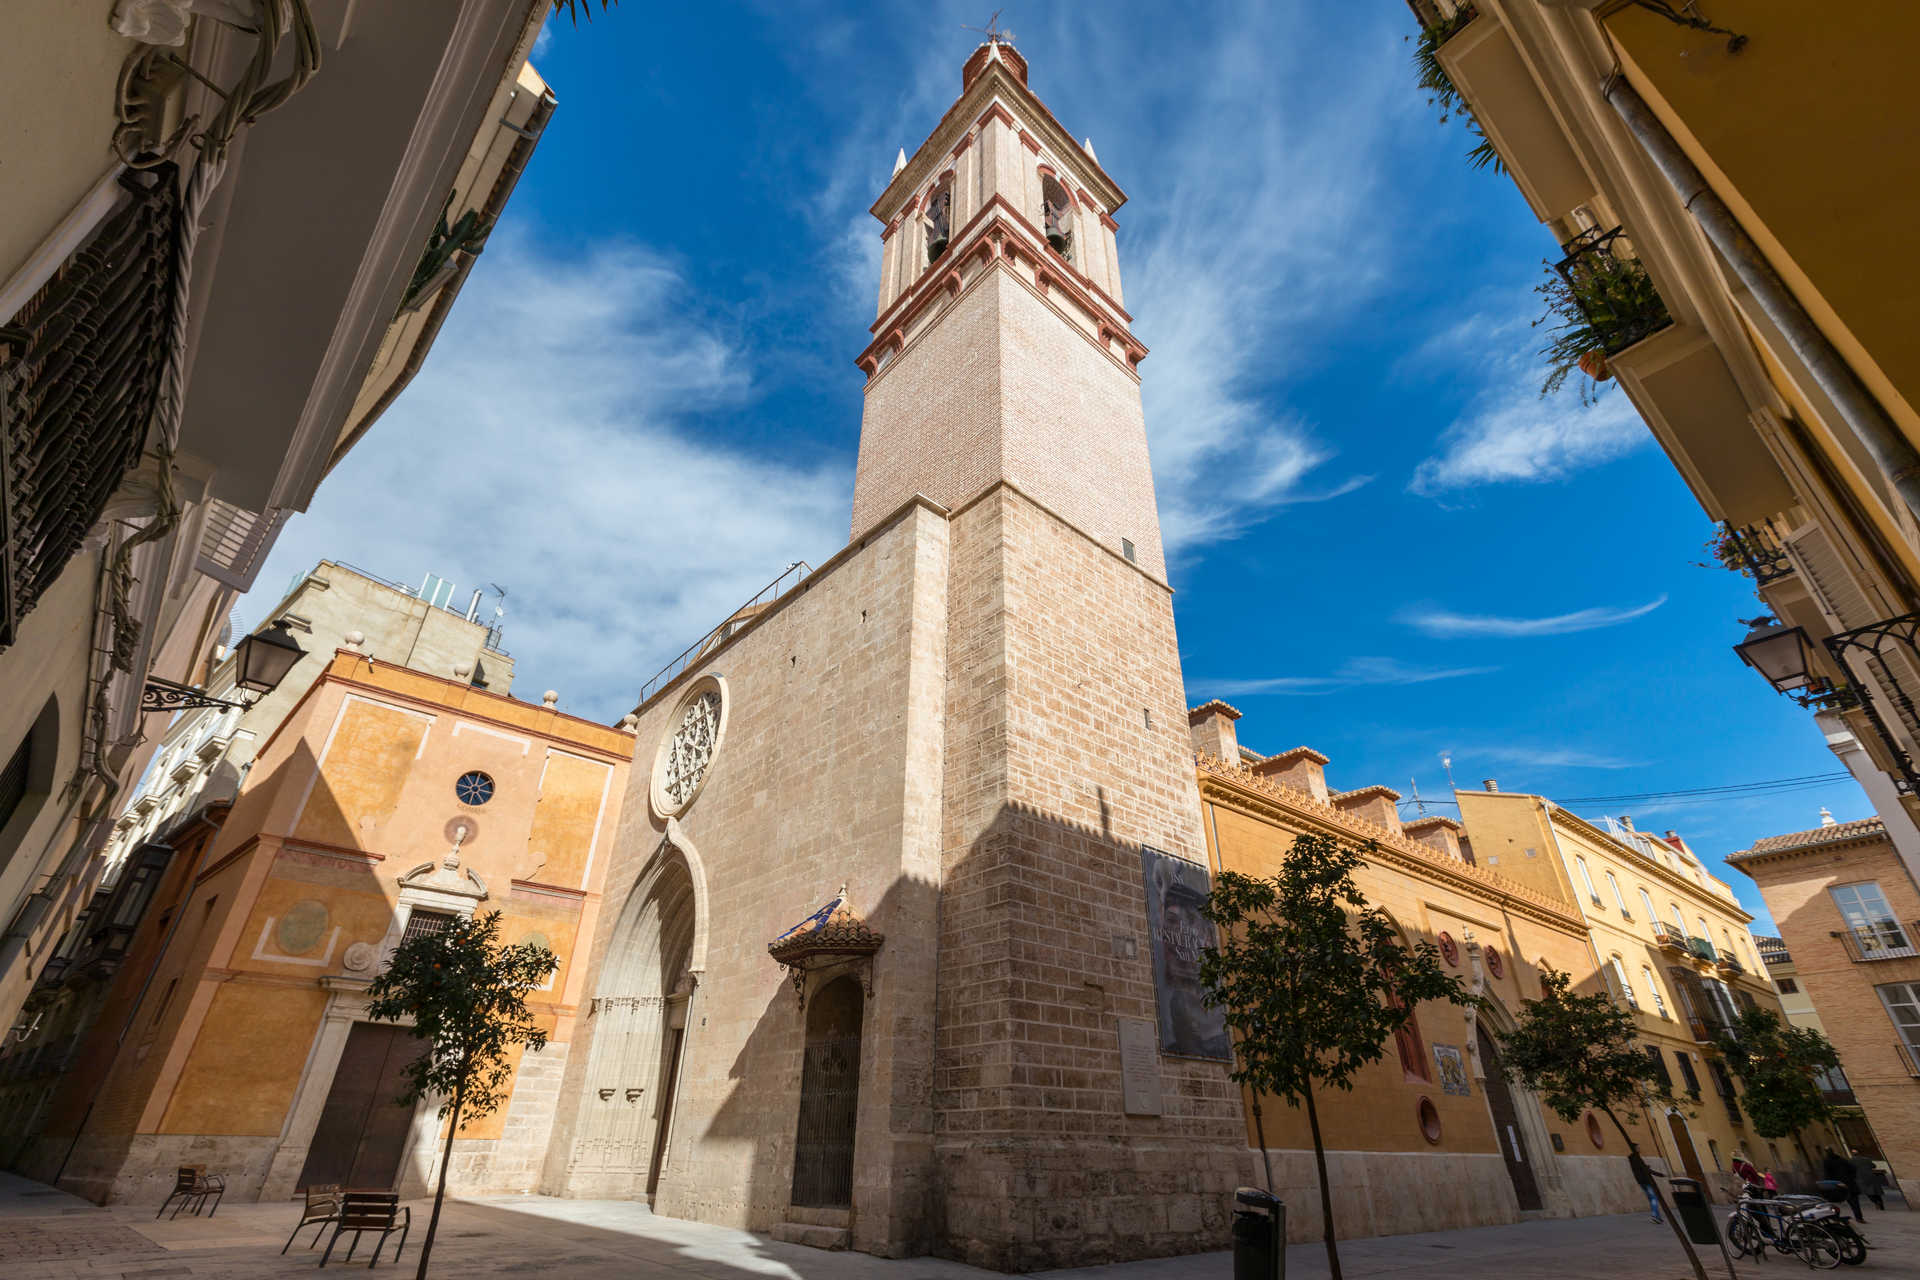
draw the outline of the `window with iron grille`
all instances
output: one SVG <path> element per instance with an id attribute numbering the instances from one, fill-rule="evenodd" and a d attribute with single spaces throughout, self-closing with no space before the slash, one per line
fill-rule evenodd
<path id="1" fill-rule="evenodd" d="M 1735 1086 L 1727 1067 L 1720 1060 L 1709 1060 L 1709 1066 L 1714 1078 L 1717 1091 L 1731 1119 L 1737 1123 L 1743 1122 L 1743 1117 L 1737 1102 Z"/>
<path id="2" fill-rule="evenodd" d="M 0 650 L 14 643 L 21 623 L 66 567 L 144 447 L 173 340 L 173 292 L 179 205 L 173 165 L 123 174 L 127 198 L 60 267 L 54 277 L 14 316 L 0 320 Z"/>
<path id="3" fill-rule="evenodd" d="M 1644 1045 L 1644 1049 L 1649 1059 L 1657 1069 L 1663 1086 L 1670 1090 L 1672 1086 L 1672 1079 L 1671 1074 L 1667 1067 L 1664 1056 L 1660 1048 L 1654 1045 Z"/>
<path id="4" fill-rule="evenodd" d="M 1689 1056 L 1683 1050 L 1675 1050 L 1674 1055 L 1680 1068 L 1687 1092 L 1693 1099 L 1698 1099 L 1701 1093 L 1700 1084 Z"/>
<path id="5" fill-rule="evenodd" d="M 25 798 L 30 765 L 33 735 L 30 730 L 0 772 L 0 829 L 4 829 L 18 810 Z"/>
<path id="6" fill-rule="evenodd" d="M 402 945 L 417 938 L 438 934 L 457 918 L 454 913 L 415 909 L 409 915 L 401 941 Z"/>

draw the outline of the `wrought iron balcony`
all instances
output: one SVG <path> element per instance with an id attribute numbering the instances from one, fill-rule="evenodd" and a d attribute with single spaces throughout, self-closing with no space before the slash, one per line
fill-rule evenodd
<path id="1" fill-rule="evenodd" d="M 1718 957 L 1715 947 L 1708 939 L 1695 936 L 1691 936 L 1686 939 L 1686 947 L 1689 953 L 1698 959 L 1710 962 L 1716 962 Z"/>
<path id="2" fill-rule="evenodd" d="M 1920 773 L 1908 748 L 1920 738 L 1920 709 L 1914 701 L 1920 694 L 1920 613 L 1908 613 L 1826 637 L 1824 643 L 1834 661 L 1848 676 L 1851 684 L 1867 690 L 1877 690 L 1883 697 L 1864 696 L 1858 700 L 1908 789 L 1920 788 Z M 1887 722 L 1890 713 L 1898 726 Z"/>
<path id="3" fill-rule="evenodd" d="M 1794 575 L 1797 571 L 1783 544 L 1765 525 L 1753 525 L 1737 528 L 1728 523 L 1722 523 L 1720 535 L 1713 548 L 1718 559 L 1728 568 L 1743 571 L 1761 586 Z"/>
<path id="4" fill-rule="evenodd" d="M 1672 318 L 1645 268 L 1636 259 L 1621 252 L 1625 228 L 1587 231 L 1564 244 L 1565 257 L 1553 266 L 1588 325 L 1592 338 L 1606 355 L 1613 356 L 1672 323 Z"/>
<path id="5" fill-rule="evenodd" d="M 1663 948 L 1678 952 L 1687 951 L 1687 940 L 1683 933 L 1665 922 L 1654 920 L 1653 931 L 1656 943 Z"/>
<path id="6" fill-rule="evenodd" d="M 1910 1077 L 1920 1078 L 1920 1055 L 1916 1055 L 1915 1049 L 1904 1041 L 1896 1041 L 1895 1047 L 1903 1068 Z"/>
<path id="7" fill-rule="evenodd" d="M 1858 926 L 1832 931 L 1831 936 L 1841 939 L 1850 959 L 1856 963 L 1868 963 L 1896 959 L 1920 957 L 1920 949 L 1913 944 L 1920 924 L 1903 928 L 1895 922 L 1886 921 L 1874 926 L 1866 927 Z"/>
<path id="8" fill-rule="evenodd" d="M 1723 974 L 1740 975 L 1746 972 L 1744 965 L 1735 957 L 1730 954 L 1722 954 L 1718 956 L 1716 963 Z"/>
<path id="9" fill-rule="evenodd" d="M 1696 1042 L 1703 1043 L 1711 1043 L 1715 1037 L 1712 1029 L 1707 1021 L 1697 1016 L 1690 1015 L 1687 1020 L 1692 1035 Z M 1694 1091 L 1694 1096 L 1698 1096 L 1697 1087 Z"/>

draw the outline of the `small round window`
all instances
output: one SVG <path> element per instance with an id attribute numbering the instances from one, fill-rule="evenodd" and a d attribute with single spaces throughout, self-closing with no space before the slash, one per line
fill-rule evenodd
<path id="1" fill-rule="evenodd" d="M 464 804 L 478 806 L 487 803 L 494 794 L 494 781 L 489 774 L 479 771 L 470 771 L 462 775 L 456 780 L 455 787 L 457 797 Z"/>

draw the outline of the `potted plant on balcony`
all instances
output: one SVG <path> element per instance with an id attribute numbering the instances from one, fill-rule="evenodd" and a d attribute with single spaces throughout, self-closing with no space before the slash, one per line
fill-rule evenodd
<path id="1" fill-rule="evenodd" d="M 1612 377 L 1610 357 L 1672 321 L 1669 313 L 1644 266 L 1632 258 L 1601 251 L 1576 254 L 1558 269 L 1548 265 L 1546 281 L 1535 288 L 1545 301 L 1546 312 L 1533 326 L 1548 326 L 1548 343 L 1540 350 L 1550 367 L 1542 388 L 1543 396 L 1557 392 L 1576 368 L 1592 381 L 1581 385 L 1582 403 L 1594 403 L 1599 384 Z"/>
<path id="2" fill-rule="evenodd" d="M 1471 167 L 1479 169 L 1491 166 L 1496 173 L 1505 173 L 1505 165 L 1437 57 L 1438 50 L 1479 16 L 1473 4 L 1462 4 L 1451 14 L 1423 24 L 1415 43 L 1414 56 L 1418 87 L 1429 94 L 1429 103 L 1439 109 L 1442 125 L 1454 114 L 1466 116 L 1468 131 L 1479 141 L 1467 154 Z"/>

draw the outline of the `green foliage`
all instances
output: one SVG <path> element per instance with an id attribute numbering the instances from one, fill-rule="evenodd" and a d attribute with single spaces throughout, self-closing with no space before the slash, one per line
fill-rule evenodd
<path id="1" fill-rule="evenodd" d="M 1468 131 L 1478 142 L 1468 153 L 1469 166 L 1477 170 L 1491 167 L 1496 174 L 1506 174 L 1506 166 L 1437 57 L 1438 50 L 1477 16 L 1477 8 L 1466 4 L 1452 15 L 1429 26 L 1424 24 L 1413 48 L 1417 87 L 1427 93 L 1429 104 L 1438 109 L 1440 122 L 1444 124 L 1455 114 L 1466 117 Z"/>
<path id="2" fill-rule="evenodd" d="M 553 0 L 553 10 L 555 14 L 566 13 L 576 27 L 581 13 L 584 11 L 590 23 L 592 19 L 591 0 Z M 603 13 L 618 0 L 600 0 Z"/>
<path id="3" fill-rule="evenodd" d="M 1548 326 L 1548 342 L 1540 351 L 1550 368 L 1542 387 L 1542 396 L 1556 392 L 1588 353 L 1612 354 L 1671 322 L 1670 314 L 1645 268 L 1632 258 L 1596 251 L 1584 255 L 1570 272 L 1571 281 L 1549 266 L 1546 280 L 1535 288 L 1546 302 L 1546 311 L 1533 327 Z M 1601 385 L 1595 380 L 1580 383 L 1582 403 L 1594 403 Z"/>
<path id="4" fill-rule="evenodd" d="M 1542 998 L 1524 1002 L 1516 1029 L 1502 1040 L 1501 1055 L 1506 1075 L 1538 1093 L 1554 1113 L 1570 1123 L 1589 1109 L 1606 1114 L 1625 1135 L 1616 1111 L 1641 1106 L 1647 1100 L 1674 1101 L 1659 1068 L 1638 1042 L 1634 1017 L 1605 994 L 1581 995 L 1572 992 L 1569 975 L 1549 969 L 1542 974 Z"/>
<path id="5" fill-rule="evenodd" d="M 1840 1066 L 1836 1050 L 1820 1031 L 1786 1024 L 1772 1010 L 1756 1007 L 1744 1010 L 1716 1044 L 1728 1066 L 1744 1085 L 1744 1105 L 1756 1133 L 1763 1138 L 1783 1138 L 1803 1129 L 1831 1119 L 1832 1108 L 1818 1090 L 1817 1074 Z"/>
<path id="6" fill-rule="evenodd" d="M 1209 1006 L 1222 1007 L 1238 1047 L 1232 1079 L 1297 1106 L 1316 1084 L 1350 1090 L 1357 1070 L 1384 1057 L 1386 1041 L 1410 1020 L 1418 1003 L 1440 999 L 1463 1005 L 1472 1001 L 1459 980 L 1446 973 L 1432 942 L 1405 943 L 1385 911 L 1367 904 L 1351 877 L 1364 852 L 1324 835 L 1298 836 L 1280 872 L 1268 880 L 1223 871 L 1217 878 L 1203 913 L 1220 928 L 1220 945 L 1203 952 L 1201 975 Z"/>
<path id="7" fill-rule="evenodd" d="M 525 994 L 538 988 L 558 967 L 557 959 L 545 948 L 524 944 L 500 946 L 498 910 L 480 918 L 454 921 L 438 932 L 411 938 L 395 950 L 388 968 L 369 984 L 369 1018 L 388 1021 L 412 1020 L 409 1034 L 426 1042 L 429 1049 L 406 1070 L 409 1089 L 398 1101 L 407 1106 L 424 1096 L 445 1095 L 438 1114 L 445 1116 L 460 1103 L 459 1125 L 496 1109 L 505 1099 L 505 1088 L 510 1072 L 505 1053 L 515 1043 L 543 1049 L 546 1039 L 526 1007 Z"/>

